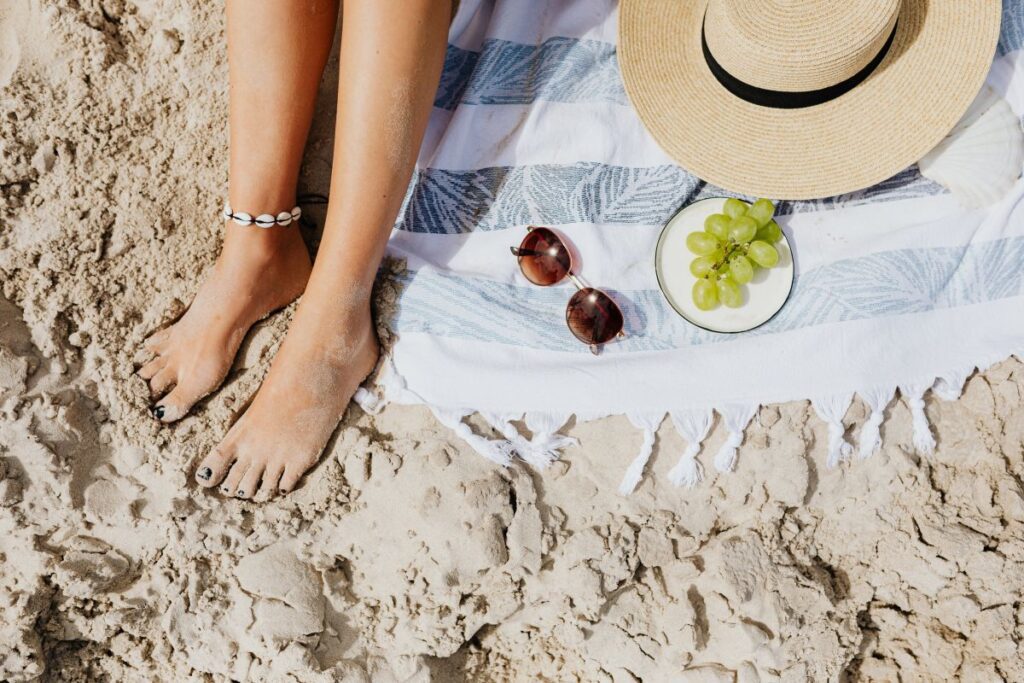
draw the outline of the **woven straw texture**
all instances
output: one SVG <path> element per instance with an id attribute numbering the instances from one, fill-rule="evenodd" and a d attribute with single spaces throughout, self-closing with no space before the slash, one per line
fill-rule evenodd
<path id="1" fill-rule="evenodd" d="M 710 13 L 707 0 L 621 0 L 618 54 L 627 93 L 648 130 L 669 155 L 697 176 L 737 193 L 781 199 L 812 199 L 841 194 L 873 185 L 910 166 L 940 141 L 964 113 L 985 79 L 998 39 L 1001 14 L 1000 0 L 903 0 L 894 41 L 884 61 L 862 84 L 835 100 L 802 109 L 776 109 L 754 105 L 732 95 L 713 76 L 704 59 L 701 46 L 701 26 L 707 11 L 709 47 L 717 44 L 726 54 L 714 53 L 735 76 L 751 84 L 778 90 L 814 89 L 843 79 L 871 61 L 888 36 L 892 24 L 891 1 L 872 2 L 873 11 L 856 11 L 866 3 L 817 0 L 828 22 L 810 21 L 805 7 L 813 3 L 776 0 L 716 0 Z M 792 5 L 803 5 L 803 21 L 795 20 Z"/>

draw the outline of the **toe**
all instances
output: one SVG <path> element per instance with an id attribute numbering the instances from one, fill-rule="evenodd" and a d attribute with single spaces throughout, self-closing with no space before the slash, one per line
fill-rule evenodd
<path id="1" fill-rule="evenodd" d="M 220 486 L 220 492 L 226 496 L 234 496 L 245 474 L 249 468 L 249 464 L 248 460 L 239 460 L 232 465 L 230 470 Z"/>
<path id="2" fill-rule="evenodd" d="M 260 488 L 256 496 L 256 500 L 268 500 L 274 497 L 278 491 L 278 485 L 283 472 L 283 467 L 279 465 L 270 465 L 264 470 Z"/>
<path id="3" fill-rule="evenodd" d="M 259 486 L 265 467 L 261 464 L 252 463 L 249 467 L 236 488 L 234 495 L 239 498 L 248 499 L 254 496 Z"/>
<path id="4" fill-rule="evenodd" d="M 155 333 L 146 339 L 143 344 L 144 348 L 155 353 L 161 353 L 166 347 L 170 338 L 170 328 L 162 330 Z"/>
<path id="5" fill-rule="evenodd" d="M 225 477 L 234 461 L 234 453 L 232 449 L 221 446 L 210 453 L 197 468 L 195 476 L 201 487 L 210 488 L 219 484 Z"/>
<path id="6" fill-rule="evenodd" d="M 278 487 L 279 492 L 286 494 L 291 492 L 296 486 L 308 468 L 300 463 L 289 463 L 285 468 L 280 480 Z"/>
<path id="7" fill-rule="evenodd" d="M 161 395 L 175 383 L 176 375 L 173 369 L 165 366 L 154 375 L 149 381 L 151 392 L 155 395 Z"/>
<path id="8" fill-rule="evenodd" d="M 167 362 L 166 358 L 162 356 L 158 356 L 144 365 L 143 367 L 138 370 L 138 373 L 141 378 L 147 381 L 151 380 L 158 372 L 164 368 Z"/>
<path id="9" fill-rule="evenodd" d="M 160 419 L 164 422 L 173 422 L 180 419 L 189 413 L 196 403 L 211 392 L 218 385 L 220 381 L 208 381 L 208 375 L 192 374 L 178 378 L 173 390 L 161 399 L 158 404 L 164 408 L 164 415 Z"/>

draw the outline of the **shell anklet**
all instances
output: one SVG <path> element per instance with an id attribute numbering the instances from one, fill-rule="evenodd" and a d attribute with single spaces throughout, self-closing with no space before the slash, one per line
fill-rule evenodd
<path id="1" fill-rule="evenodd" d="M 223 214 L 224 218 L 242 226 L 255 225 L 261 228 L 269 228 L 276 225 L 282 227 L 287 226 L 301 218 L 302 211 L 300 207 L 296 206 L 290 211 L 283 211 L 275 215 L 268 213 L 260 214 L 256 216 L 245 212 L 234 212 L 229 203 L 225 203 Z"/>

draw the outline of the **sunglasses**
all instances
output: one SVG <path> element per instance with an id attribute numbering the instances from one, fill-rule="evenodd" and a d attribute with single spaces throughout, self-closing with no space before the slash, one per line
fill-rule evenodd
<path id="1" fill-rule="evenodd" d="M 512 253 L 517 257 L 519 266 L 523 274 L 531 283 L 541 286 L 553 286 L 568 277 L 578 290 L 569 300 L 566 310 L 566 322 L 573 335 L 589 347 L 597 355 L 599 345 L 607 343 L 617 336 L 625 336 L 623 329 L 624 319 L 621 309 L 609 296 L 600 290 L 584 286 L 572 270 L 572 256 L 564 241 L 550 228 L 529 226 L 528 232 L 519 247 L 511 247 Z"/>

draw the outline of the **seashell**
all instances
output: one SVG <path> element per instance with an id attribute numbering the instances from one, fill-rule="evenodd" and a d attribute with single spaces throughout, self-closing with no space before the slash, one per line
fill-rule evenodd
<path id="1" fill-rule="evenodd" d="M 1024 162 L 1024 135 L 1019 118 L 1015 115 L 1008 102 L 987 87 L 981 93 L 949 135 L 918 162 L 921 174 L 945 187 L 966 207 L 979 208 L 993 204 L 1006 195 L 1020 176 Z"/>
<path id="2" fill-rule="evenodd" d="M 255 223 L 258 227 L 265 228 L 270 228 L 275 224 L 276 220 L 274 216 L 270 214 L 261 214 L 255 218 Z"/>
<path id="3" fill-rule="evenodd" d="M 249 213 L 241 212 L 233 215 L 233 219 L 236 224 L 245 226 L 246 225 L 251 225 L 253 222 L 253 218 Z"/>
<path id="4" fill-rule="evenodd" d="M 277 224 L 283 227 L 288 225 L 292 222 L 293 218 L 291 213 L 287 211 L 283 211 L 277 215 L 276 220 Z"/>
<path id="5" fill-rule="evenodd" d="M 225 219 L 230 219 L 232 216 L 232 210 L 229 204 L 225 203 L 223 211 L 223 215 Z"/>
<path id="6" fill-rule="evenodd" d="M 300 207 L 296 206 L 290 213 L 294 221 L 298 221 L 302 215 L 302 211 Z"/>

